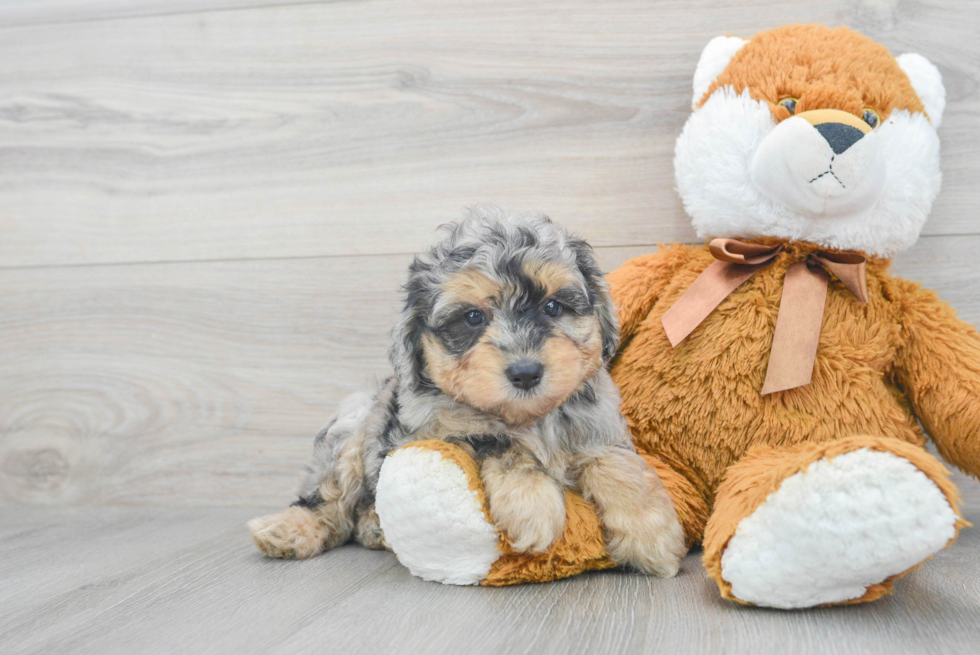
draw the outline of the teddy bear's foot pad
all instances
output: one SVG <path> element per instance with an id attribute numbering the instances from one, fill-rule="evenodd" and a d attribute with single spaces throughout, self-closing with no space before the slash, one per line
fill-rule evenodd
<path id="1" fill-rule="evenodd" d="M 798 608 L 861 599 L 870 588 L 910 569 L 946 546 L 956 533 L 957 515 L 940 489 L 910 461 L 890 453 L 862 449 L 812 463 L 808 468 L 787 478 L 753 513 L 741 520 L 721 559 L 723 579 L 730 584 L 733 597 L 756 605 L 780 608 Z"/>
<path id="2" fill-rule="evenodd" d="M 488 520 L 478 493 L 473 490 L 467 473 L 456 461 L 437 450 L 415 447 L 404 447 L 389 455 L 379 477 L 376 499 L 376 506 L 385 538 L 400 561 L 412 574 L 427 580 L 460 585 L 477 584 L 486 577 L 495 561 L 500 557 L 499 534 Z"/>

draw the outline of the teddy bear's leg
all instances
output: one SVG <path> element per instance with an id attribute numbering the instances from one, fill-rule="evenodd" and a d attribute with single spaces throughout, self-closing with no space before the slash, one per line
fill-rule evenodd
<path id="1" fill-rule="evenodd" d="M 914 568 L 953 541 L 962 524 L 957 508 L 958 494 L 944 467 L 921 447 L 891 438 L 851 437 L 831 442 L 806 444 L 786 449 L 757 448 L 731 467 L 718 491 L 704 537 L 704 564 L 724 597 L 748 604 L 781 608 L 796 608 L 874 600 L 891 591 L 892 581 Z"/>
<path id="2" fill-rule="evenodd" d="M 490 518 L 478 465 L 462 448 L 440 441 L 420 441 L 405 446 L 388 455 L 381 470 L 376 496 L 375 507 L 385 539 L 402 563 L 414 574 L 425 579 L 451 584 L 478 584 L 494 586 L 553 580 L 579 574 L 585 571 L 615 567 L 604 546 L 602 526 L 592 506 L 577 494 L 567 491 L 565 501 L 566 516 L 563 534 L 543 553 L 516 553 Z M 648 467 L 656 471 L 672 499 L 689 544 L 700 540 L 707 514 L 704 500 L 687 479 L 656 458 L 644 455 Z"/>
<path id="3" fill-rule="evenodd" d="M 542 553 L 520 553 L 513 550 L 504 535 L 493 523 L 488 512 L 485 491 L 479 476 L 479 466 L 462 448 L 440 441 L 421 441 L 399 448 L 386 458 L 379 477 L 375 505 L 385 539 L 401 562 L 416 576 L 448 584 L 478 584 L 494 586 L 559 579 L 591 570 L 616 566 L 605 550 L 602 527 L 592 507 L 579 495 L 565 491 L 565 526 L 560 538 Z"/>
<path id="4" fill-rule="evenodd" d="M 401 562 L 415 575 L 426 580 L 462 585 L 477 584 L 486 577 L 495 561 L 501 556 L 500 537 L 486 510 L 486 497 L 480 480 L 478 464 L 461 448 L 441 441 L 423 441 L 399 449 L 388 455 L 381 469 L 376 492 L 375 506 L 384 537 Z"/>

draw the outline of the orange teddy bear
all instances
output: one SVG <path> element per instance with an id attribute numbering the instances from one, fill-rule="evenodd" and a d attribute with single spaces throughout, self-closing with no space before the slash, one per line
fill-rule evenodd
<path id="1" fill-rule="evenodd" d="M 923 424 L 945 460 L 976 476 L 980 469 L 980 336 L 933 293 L 889 274 L 889 257 L 915 243 L 940 185 L 938 129 L 946 101 L 939 71 L 920 55 L 892 56 L 885 48 L 846 28 L 793 25 L 761 33 L 748 40 L 719 36 L 705 47 L 694 77 L 694 110 L 677 142 L 675 164 L 678 188 L 700 237 L 714 240 L 707 246 L 671 246 L 629 262 L 607 277 L 621 316 L 622 344 L 612 369 L 637 446 L 670 491 L 690 544 L 703 543 L 705 565 L 724 597 L 748 604 L 787 608 L 873 600 L 890 591 L 891 582 L 951 543 L 961 526 L 957 492 L 942 464 L 924 450 Z M 426 475 L 420 475 L 422 443 L 394 452 L 383 467 L 377 505 L 386 536 L 402 562 L 427 579 L 444 579 L 438 568 L 413 569 L 414 537 L 444 533 L 446 562 L 466 556 L 452 551 L 454 520 L 438 514 Z M 609 566 L 594 513 L 574 498 L 563 538 L 544 555 L 514 555 L 501 539 L 500 558 L 475 574 L 484 585 L 539 581 Z M 462 512 L 485 512 L 479 479 L 460 452 L 439 461 L 457 470 L 475 500 Z"/>

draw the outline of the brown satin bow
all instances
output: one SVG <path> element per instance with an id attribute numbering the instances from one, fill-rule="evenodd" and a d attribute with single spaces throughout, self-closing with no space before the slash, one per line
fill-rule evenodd
<path id="1" fill-rule="evenodd" d="M 828 286 L 828 272 L 834 275 L 862 304 L 868 301 L 865 257 L 857 253 L 838 253 L 819 251 L 811 254 L 803 261 L 792 264 L 786 272 L 762 395 L 804 386 L 811 380 Z M 743 242 L 732 239 L 714 239 L 708 246 L 715 260 L 664 315 L 662 323 L 673 348 L 682 341 L 735 289 L 773 261 L 783 247 Z"/>

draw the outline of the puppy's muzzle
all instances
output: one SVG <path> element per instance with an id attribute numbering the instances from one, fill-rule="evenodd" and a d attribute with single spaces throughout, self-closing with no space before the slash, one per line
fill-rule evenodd
<path id="1" fill-rule="evenodd" d="M 516 388 L 524 390 L 529 390 L 537 386 L 540 382 L 544 371 L 544 367 L 540 362 L 526 361 L 522 361 L 510 365 L 506 368 L 505 373 L 511 384 Z"/>

